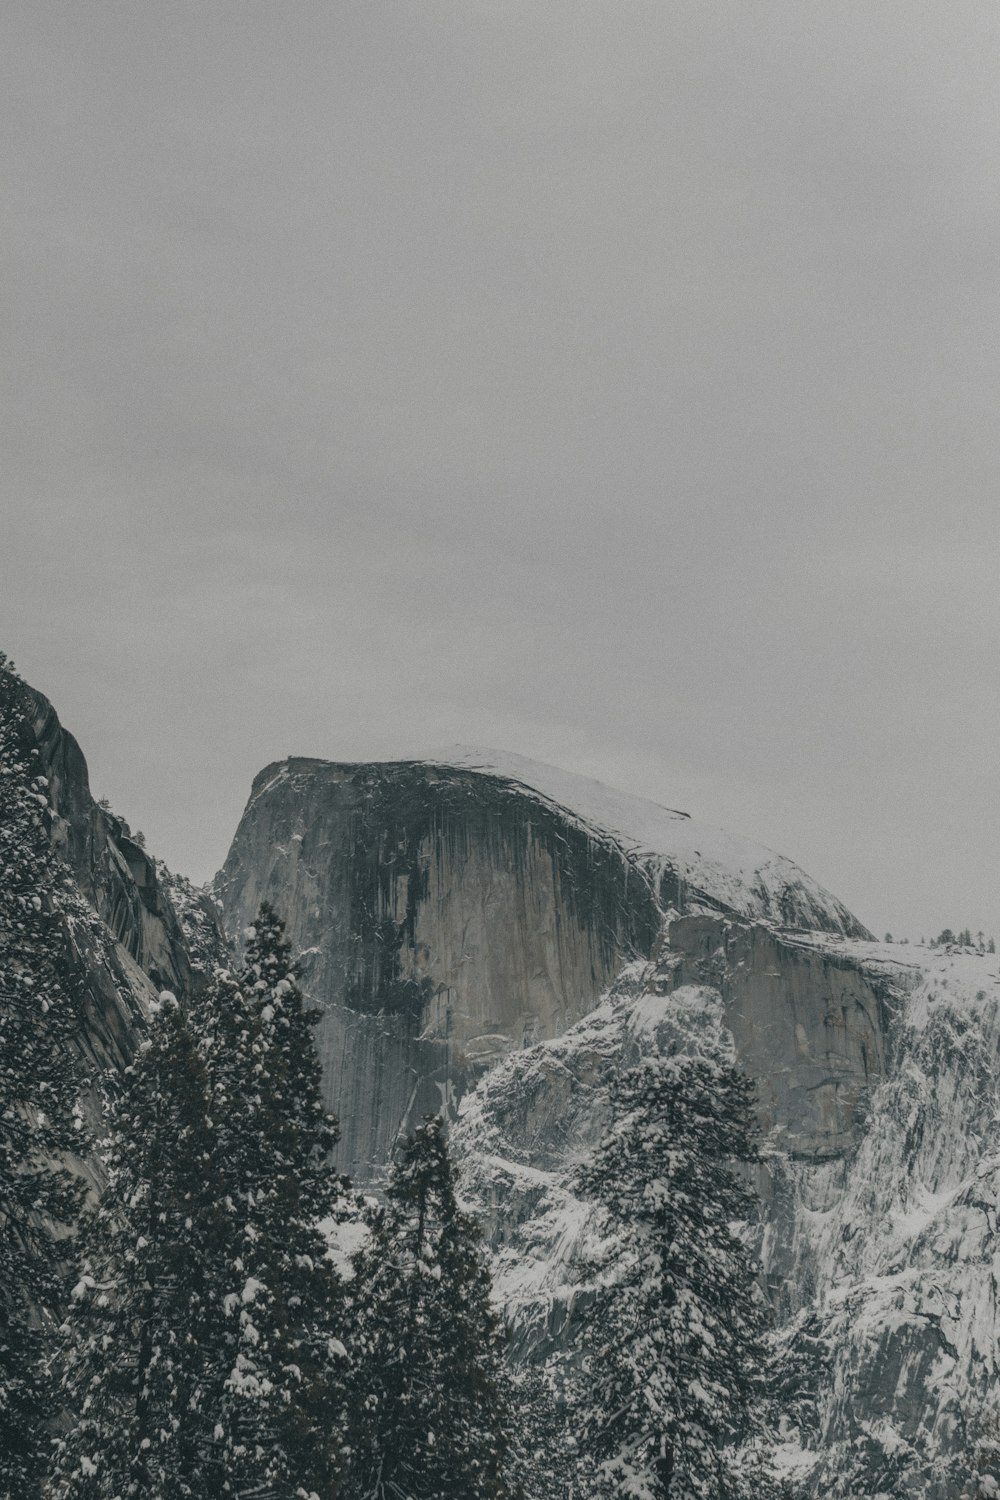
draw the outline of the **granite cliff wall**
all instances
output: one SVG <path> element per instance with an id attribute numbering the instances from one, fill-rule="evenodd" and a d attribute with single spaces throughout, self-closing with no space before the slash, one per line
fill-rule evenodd
<path id="1" fill-rule="evenodd" d="M 230 932 L 236 940 L 265 897 L 285 916 L 294 948 L 302 953 L 307 991 L 325 1012 L 317 1033 L 328 1096 L 345 1130 L 340 1160 L 345 1169 L 361 1176 L 385 1160 L 400 1128 L 457 1097 L 491 1062 L 542 1037 L 555 1036 L 590 1009 L 625 960 L 652 951 L 661 918 L 650 883 L 610 840 L 585 831 L 561 813 L 495 777 L 416 763 L 343 766 L 295 759 L 260 773 L 216 889 Z"/>
<path id="2" fill-rule="evenodd" d="M 35 689 L 26 686 L 24 696 L 51 796 L 53 844 L 71 869 L 81 890 L 123 949 L 156 988 L 169 988 L 183 998 L 191 997 L 205 980 L 201 969 L 192 962 L 189 945 L 170 894 L 170 877 L 135 839 L 127 821 L 95 801 L 90 791 L 87 762 L 75 737 L 63 727 L 50 701 Z M 198 894 L 194 897 L 208 924 L 214 925 L 221 954 L 221 934 L 212 904 L 206 896 Z"/>
<path id="3" fill-rule="evenodd" d="M 832 944 L 818 949 L 768 927 L 708 917 L 691 917 L 671 923 L 668 936 L 670 988 L 696 983 L 719 989 L 741 1067 L 757 1081 L 761 1123 L 766 1131 L 778 1131 L 795 1155 L 814 1160 L 842 1157 L 856 1142 L 858 1110 L 884 1071 L 891 1023 L 899 999 L 893 987 L 865 972 L 851 955 Z"/>

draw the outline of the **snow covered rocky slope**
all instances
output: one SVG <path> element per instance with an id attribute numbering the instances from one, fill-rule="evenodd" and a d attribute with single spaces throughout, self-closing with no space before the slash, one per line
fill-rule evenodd
<path id="1" fill-rule="evenodd" d="M 606 1076 L 653 1049 L 709 1050 L 735 1060 L 757 1077 L 767 1149 L 761 1176 L 763 1261 L 788 1360 L 810 1372 L 786 1421 L 779 1458 L 783 1469 L 819 1495 L 910 1495 L 952 1500 L 965 1493 L 990 1493 L 990 1475 L 971 1477 L 997 1427 L 998 1285 L 1000 979 L 996 956 L 782 932 L 720 918 L 675 919 L 658 960 L 627 966 L 598 1008 L 563 1035 L 504 1061 L 463 1102 L 454 1140 L 469 1192 L 490 1226 L 497 1282 L 523 1356 L 539 1360 L 563 1337 L 581 1288 L 576 1253 L 594 1231 L 587 1211 L 570 1190 L 571 1169 L 589 1153 L 606 1124 Z"/>
<path id="2" fill-rule="evenodd" d="M 290 758 L 259 773 L 216 889 L 230 934 L 236 941 L 265 896 L 286 916 L 293 944 L 304 954 L 307 990 L 326 1012 L 318 1034 L 329 1102 L 344 1123 L 343 1167 L 360 1177 L 385 1160 L 401 1126 L 459 1097 L 487 1066 L 538 1039 L 556 1036 L 591 1009 L 625 963 L 655 951 L 665 910 L 730 912 L 838 934 L 865 935 L 855 917 L 792 863 L 759 846 L 587 780 L 513 756 L 461 749 L 414 761 L 349 764 Z"/>
<path id="3" fill-rule="evenodd" d="M 71 870 L 76 887 L 75 914 L 67 917 L 65 937 L 68 966 L 79 989 L 84 1024 L 77 1043 L 94 1070 L 123 1066 L 130 1057 L 149 1002 L 162 987 L 170 988 L 183 998 L 192 998 L 206 977 L 211 960 L 223 951 L 224 942 L 210 898 L 157 864 L 134 837 L 127 823 L 91 796 L 86 760 L 74 736 L 64 728 L 46 696 L 24 683 L 22 690 L 31 740 L 47 783 L 48 803 L 46 814 L 51 841 Z M 204 953 L 199 957 L 187 931 L 203 934 Z"/>

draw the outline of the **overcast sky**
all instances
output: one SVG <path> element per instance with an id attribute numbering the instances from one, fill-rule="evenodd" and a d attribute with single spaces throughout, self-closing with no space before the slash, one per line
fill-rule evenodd
<path id="1" fill-rule="evenodd" d="M 201 880 L 221 865 L 256 770 L 287 753 L 349 758 L 459 740 L 505 747 L 584 772 L 763 841 L 799 862 L 874 927 L 915 938 L 949 924 L 1000 932 L 997 874 L 1000 615 L 1000 6 L 956 1 L 395 0 L 176 0 L 163 4 L 5 0 L 0 68 L 4 185 L 3 431 L 0 642 L 84 744 L 93 783 L 173 866 Z"/>

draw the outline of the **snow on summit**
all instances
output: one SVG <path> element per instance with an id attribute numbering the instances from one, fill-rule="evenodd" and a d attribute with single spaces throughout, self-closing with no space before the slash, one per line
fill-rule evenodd
<path id="1" fill-rule="evenodd" d="M 720 906 L 744 916 L 775 920 L 791 926 L 816 927 L 855 936 L 869 936 L 848 909 L 792 861 L 755 842 L 694 819 L 686 813 L 610 788 L 599 781 L 509 752 L 455 744 L 418 758 L 429 765 L 448 766 L 499 777 L 558 807 L 595 832 L 609 836 L 661 885 L 664 872 L 673 871 L 688 887 L 689 904 L 701 898 L 710 906 Z"/>

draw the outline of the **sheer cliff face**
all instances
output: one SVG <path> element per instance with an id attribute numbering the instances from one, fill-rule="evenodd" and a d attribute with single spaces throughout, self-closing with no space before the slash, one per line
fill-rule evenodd
<path id="1" fill-rule="evenodd" d="M 342 1121 L 341 1164 L 357 1177 L 379 1169 L 400 1129 L 459 1096 L 489 1064 L 540 1039 L 557 1036 L 592 1008 L 624 963 L 653 953 L 666 909 L 735 912 L 838 933 L 865 933 L 850 913 L 792 863 L 759 846 L 558 770 L 493 752 L 459 751 L 449 764 L 443 760 L 344 765 L 294 758 L 261 771 L 216 888 L 230 935 L 236 942 L 264 897 L 285 917 L 294 947 L 302 954 L 307 992 L 325 1011 L 318 1035 L 329 1102 Z M 822 1132 L 844 1112 L 836 1081 L 827 1081 Z"/>
<path id="2" fill-rule="evenodd" d="M 768 1165 L 759 1182 L 767 1207 L 766 1262 L 783 1314 L 796 1314 L 810 1299 L 817 1250 L 812 1234 L 802 1236 L 811 1196 L 842 1176 L 864 1138 L 864 1115 L 883 1083 L 904 988 L 900 971 L 862 965 L 846 943 L 834 946 L 719 917 L 693 916 L 671 921 L 656 960 L 625 967 L 596 1010 L 561 1037 L 508 1060 L 483 1081 L 463 1105 L 457 1134 L 461 1150 L 469 1156 L 480 1191 L 490 1198 L 493 1227 L 506 1236 L 523 1215 L 506 1200 L 528 1185 L 531 1202 L 539 1187 L 565 1181 L 565 1169 L 586 1155 L 605 1128 L 608 1077 L 648 1052 L 670 1048 L 724 1056 L 756 1079 L 760 1125 L 768 1143 Z M 554 1289 L 565 1271 L 558 1258 L 545 1269 Z M 505 1187 L 499 1163 L 516 1163 L 513 1179 Z"/>
<path id="3" fill-rule="evenodd" d="M 452 768 L 410 764 L 342 766 L 294 760 L 261 772 L 216 888 L 233 936 L 251 921 L 261 899 L 268 898 L 287 919 L 289 936 L 303 958 L 308 993 L 325 1011 L 318 1035 L 329 1099 L 345 1130 L 340 1159 L 345 1169 L 363 1176 L 385 1159 L 400 1128 L 458 1095 L 490 1062 L 539 1038 L 557 1035 L 591 1008 L 626 958 L 651 951 L 661 923 L 650 883 L 613 844 L 499 779 Z"/>
<path id="4" fill-rule="evenodd" d="M 721 994 L 742 1068 L 758 1081 L 761 1125 L 788 1140 L 797 1155 L 815 1160 L 838 1158 L 854 1146 L 859 1105 L 883 1072 L 890 1021 L 896 1001 L 891 987 L 860 968 L 856 960 L 833 944 L 819 950 L 787 933 L 780 935 L 771 929 L 710 918 L 689 918 L 670 927 L 671 981 L 675 988 L 687 984 L 711 985 Z"/>

